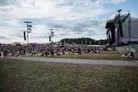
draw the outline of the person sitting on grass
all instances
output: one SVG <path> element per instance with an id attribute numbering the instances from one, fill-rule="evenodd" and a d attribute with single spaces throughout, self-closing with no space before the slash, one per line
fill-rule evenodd
<path id="1" fill-rule="evenodd" d="M 81 50 L 82 49 L 78 48 L 78 55 L 81 55 Z"/>
<path id="2" fill-rule="evenodd" d="M 126 52 L 120 57 L 132 58 L 134 57 L 133 52 Z"/>

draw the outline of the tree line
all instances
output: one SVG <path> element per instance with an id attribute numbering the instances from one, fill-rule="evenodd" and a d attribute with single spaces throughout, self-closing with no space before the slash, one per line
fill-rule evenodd
<path id="1" fill-rule="evenodd" d="M 69 38 L 61 39 L 60 42 L 63 43 L 72 44 L 76 44 L 89 45 L 106 45 L 107 43 L 107 39 L 96 40 L 94 39 L 82 37 L 83 38 Z"/>

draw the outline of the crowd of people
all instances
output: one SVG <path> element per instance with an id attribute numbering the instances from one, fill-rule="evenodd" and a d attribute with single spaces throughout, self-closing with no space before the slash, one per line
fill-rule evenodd
<path id="1" fill-rule="evenodd" d="M 47 56 L 62 55 L 69 53 L 78 53 L 76 54 L 81 55 L 83 53 L 101 53 L 99 52 L 104 51 L 111 50 L 109 49 L 105 46 L 100 47 L 98 46 L 92 46 L 86 45 L 88 46 L 84 45 L 86 46 L 82 45 L 69 45 L 71 44 L 67 45 L 61 46 L 54 44 L 48 43 L 50 44 L 39 44 L 33 43 L 35 44 L 31 43 L 33 44 L 27 44 L 29 45 L 23 44 L 24 45 L 18 44 L 0 44 L 0 57 L 18 56 L 29 55 L 31 56 L 38 53 L 41 53 L 41 56 Z"/>

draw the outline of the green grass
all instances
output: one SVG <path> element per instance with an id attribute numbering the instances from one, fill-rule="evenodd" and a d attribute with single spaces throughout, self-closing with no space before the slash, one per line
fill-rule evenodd
<path id="1" fill-rule="evenodd" d="M 138 92 L 138 67 L 118 66 L 95 65 L 70 64 L 64 63 L 53 63 L 29 61 L 14 60 L 6 59 L 0 59 L 0 92 Z"/>
<path id="2" fill-rule="evenodd" d="M 83 53 L 80 55 L 79 55 L 76 53 L 70 53 L 63 55 L 58 56 L 54 56 L 54 58 L 67 58 L 80 59 L 84 59 L 99 60 L 120 60 L 131 61 L 135 61 L 138 59 L 130 58 L 121 57 L 121 54 L 117 52 L 113 51 L 109 52 L 105 52 L 97 53 L 93 53 L 89 54 Z M 41 53 L 39 53 L 37 54 L 32 55 L 35 57 L 47 57 L 45 56 L 41 56 Z M 24 56 L 30 56 L 28 54 Z M 50 57 L 52 56 L 47 56 Z M 52 57 L 53 59 L 53 56 Z"/>
<path id="3" fill-rule="evenodd" d="M 69 58 L 82 59 L 89 59 L 100 60 L 104 60 L 102 59 L 107 60 L 126 60 L 131 61 L 136 59 L 132 58 L 127 58 L 121 57 L 121 54 L 116 52 L 101 52 L 103 53 L 98 53 L 86 54 L 84 53 L 80 55 L 76 54 L 72 54 L 72 53 L 64 55 L 56 56 L 54 57 L 59 58 Z"/>

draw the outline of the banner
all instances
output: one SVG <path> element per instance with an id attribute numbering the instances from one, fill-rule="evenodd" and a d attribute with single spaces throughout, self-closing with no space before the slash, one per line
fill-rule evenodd
<path id="1" fill-rule="evenodd" d="M 118 28 L 116 28 L 115 31 L 115 45 L 118 46 L 119 39 L 118 36 Z"/>
<path id="2" fill-rule="evenodd" d="M 49 36 L 49 42 L 51 42 L 51 36 Z"/>
<path id="3" fill-rule="evenodd" d="M 24 36 L 24 40 L 26 40 L 26 31 L 23 32 Z"/>

